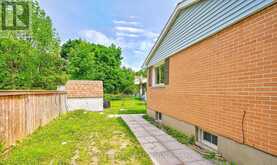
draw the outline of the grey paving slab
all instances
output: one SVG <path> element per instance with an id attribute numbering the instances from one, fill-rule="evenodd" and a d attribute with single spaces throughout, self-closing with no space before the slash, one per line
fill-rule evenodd
<path id="1" fill-rule="evenodd" d="M 154 143 L 148 143 L 142 144 L 142 145 L 147 153 L 156 153 L 168 151 L 161 143 L 157 142 L 152 142 Z"/>
<path id="2" fill-rule="evenodd" d="M 149 143 L 158 142 L 158 141 L 155 137 L 151 136 L 147 137 L 138 137 L 139 142 L 142 143 Z"/>
<path id="3" fill-rule="evenodd" d="M 150 126 L 154 127 L 152 124 L 148 123 L 141 123 L 141 126 L 146 127 L 152 127 Z"/>
<path id="4" fill-rule="evenodd" d="M 134 129 L 133 133 L 134 133 L 136 137 L 146 137 L 151 135 L 146 131 L 145 130 L 139 131 L 135 131 Z"/>
<path id="5" fill-rule="evenodd" d="M 175 141 L 175 139 L 170 136 L 166 134 L 163 135 L 155 136 L 155 138 L 162 142 L 166 142 Z"/>
<path id="6" fill-rule="evenodd" d="M 173 151 L 173 154 L 183 162 L 188 163 L 190 163 L 198 161 L 203 161 L 203 160 L 202 156 L 195 152 L 191 150 L 185 149 L 183 150 L 177 150 Z"/>
<path id="7" fill-rule="evenodd" d="M 168 141 L 166 142 L 162 142 L 164 146 L 165 145 L 169 150 L 173 151 L 178 150 L 185 150 L 186 149 L 184 145 L 176 141 Z"/>
<path id="8" fill-rule="evenodd" d="M 129 124 L 134 125 L 140 124 L 136 121 L 129 121 L 128 120 Z"/>
<path id="9" fill-rule="evenodd" d="M 167 134 L 160 130 L 157 130 L 149 132 L 151 135 L 156 136 L 165 135 Z"/>
<path id="10" fill-rule="evenodd" d="M 162 152 L 150 154 L 151 157 L 152 155 L 153 159 L 153 160 L 155 164 L 164 165 L 183 165 L 183 163 L 174 156 L 171 152 L 167 151 L 166 152 Z"/>
<path id="11" fill-rule="evenodd" d="M 149 155 L 155 165 L 212 165 L 213 163 L 205 159 L 198 153 L 186 146 L 180 143 L 175 139 L 170 136 L 161 130 L 151 124 L 142 118 L 142 115 L 121 115 L 122 118 L 126 123 L 137 138 L 141 145 L 144 149 Z"/>
<path id="12" fill-rule="evenodd" d="M 150 132 L 155 131 L 159 131 L 159 129 L 157 127 L 153 126 L 143 126 L 143 128 Z"/>
<path id="13" fill-rule="evenodd" d="M 196 161 L 184 164 L 187 165 L 213 165 L 213 163 L 207 160 L 204 160 L 200 161 Z"/>
<path id="14" fill-rule="evenodd" d="M 132 129 L 135 131 L 143 131 L 146 130 L 142 127 L 133 127 Z"/>

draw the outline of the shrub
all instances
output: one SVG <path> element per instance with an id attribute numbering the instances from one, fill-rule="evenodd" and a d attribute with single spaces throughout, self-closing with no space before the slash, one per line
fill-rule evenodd
<path id="1" fill-rule="evenodd" d="M 118 100 L 122 99 L 122 95 L 116 94 L 105 94 L 104 97 L 105 100 L 110 101 L 114 100 Z"/>
<path id="2" fill-rule="evenodd" d="M 131 98 L 135 97 L 130 95 L 116 94 L 105 94 L 104 97 L 104 99 L 108 101 L 121 100 L 127 98 Z"/>

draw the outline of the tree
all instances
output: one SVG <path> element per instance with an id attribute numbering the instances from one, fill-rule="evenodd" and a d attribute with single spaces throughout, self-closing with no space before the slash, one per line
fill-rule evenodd
<path id="1" fill-rule="evenodd" d="M 36 61 L 36 53 L 31 46 L 27 43 L 23 41 L 18 40 L 6 39 L 1 39 L 0 42 L 0 55 L 1 53 L 0 60 L 0 88 L 3 89 L 31 88 L 32 86 L 32 80 L 35 73 L 36 72 L 35 63 L 32 63 L 32 61 Z"/>
<path id="2" fill-rule="evenodd" d="M 75 45 L 77 46 L 83 41 L 80 39 L 77 39 L 73 40 L 69 40 L 65 43 L 63 44 L 61 49 L 61 53 L 60 53 L 62 58 L 66 60 L 68 60 L 68 56 L 69 56 L 70 49 L 75 47 Z"/>
<path id="3" fill-rule="evenodd" d="M 55 31 L 52 26 L 51 20 L 39 6 L 38 2 L 34 1 L 32 4 L 32 31 L 11 31 L 7 32 L 7 38 L 0 39 L 0 89 L 56 89 L 57 85 L 63 84 L 66 80 L 67 76 L 64 70 L 65 68 L 65 61 L 60 57 L 59 50 L 60 52 L 59 40 Z"/>
<path id="4" fill-rule="evenodd" d="M 141 76 L 146 78 L 147 76 L 147 70 L 146 69 L 142 69 L 140 70 L 136 72 L 135 71 L 135 76 Z"/>
<path id="5" fill-rule="evenodd" d="M 68 59 L 68 73 L 70 74 L 70 78 L 73 79 L 80 80 L 78 79 L 87 80 L 94 79 L 95 73 L 95 68 L 92 67 L 95 66 L 95 62 L 94 58 L 95 55 L 90 44 L 86 42 L 76 42 L 76 44 L 72 44 L 73 47 L 72 47 L 68 50 L 64 50 L 60 52 L 64 52 L 68 51 L 67 55 L 66 56 Z M 65 48 L 67 49 L 67 47 L 63 47 Z M 70 41 L 69 41 L 70 43 L 72 42 Z"/>
<path id="6" fill-rule="evenodd" d="M 132 69 L 123 67 L 121 71 L 120 72 L 120 91 L 125 94 L 132 94 L 136 91 L 136 87 L 134 83 L 135 77 L 134 71 Z"/>
<path id="7" fill-rule="evenodd" d="M 127 93 L 131 93 L 133 87 L 131 87 L 134 82 L 134 75 L 132 69 L 121 68 L 121 63 L 122 59 L 121 53 L 121 49 L 113 45 L 106 47 L 107 46 L 93 44 L 82 40 L 79 39 L 75 40 L 70 40 L 62 46 L 61 56 L 68 60 L 68 74 L 70 75 L 70 79 L 85 80 L 102 80 L 104 83 L 104 89 L 106 93 L 120 93 L 125 91 Z"/>

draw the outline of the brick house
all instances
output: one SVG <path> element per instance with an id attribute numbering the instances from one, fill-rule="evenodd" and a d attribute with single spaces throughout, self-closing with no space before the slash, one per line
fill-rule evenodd
<path id="1" fill-rule="evenodd" d="M 91 111 L 103 111 L 103 85 L 102 81 L 97 81 L 77 80 L 71 80 L 66 83 L 64 91 L 65 90 L 67 93 L 67 102 L 68 108 L 70 111 L 78 109 L 83 109 Z"/>
<path id="2" fill-rule="evenodd" d="M 186 0 L 179 3 L 144 63 L 144 67 L 148 69 L 147 113 L 161 122 L 196 137 L 197 144 L 220 153 L 228 160 L 235 162 L 241 165 L 277 165 L 277 159 L 277 30 L 277 5 L 275 0 L 231 0 L 227 1 L 219 0 Z"/>

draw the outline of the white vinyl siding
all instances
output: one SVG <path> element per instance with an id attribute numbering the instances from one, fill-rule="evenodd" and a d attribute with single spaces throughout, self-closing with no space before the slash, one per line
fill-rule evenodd
<path id="1" fill-rule="evenodd" d="M 272 4 L 273 4 L 273 0 L 208 0 L 200 0 L 199 2 L 181 10 L 176 19 L 173 23 L 170 29 L 161 41 L 156 50 L 151 54 L 152 58 L 146 64 L 147 66 L 151 66 L 156 64 L 181 50 L 182 50 L 210 36 L 231 25 L 256 12 Z"/>

